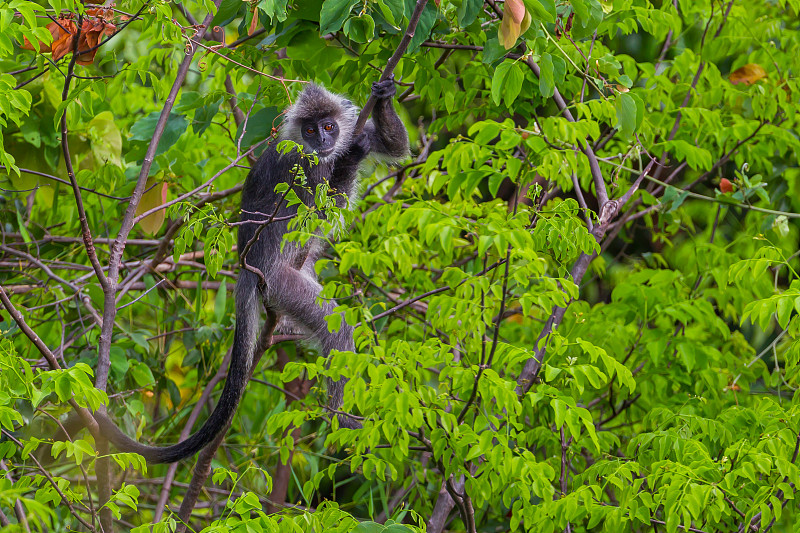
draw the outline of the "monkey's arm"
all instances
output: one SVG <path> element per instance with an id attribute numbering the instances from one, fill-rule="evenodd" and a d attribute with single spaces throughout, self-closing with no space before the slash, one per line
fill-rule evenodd
<path id="1" fill-rule="evenodd" d="M 373 93 L 377 101 L 372 113 L 372 118 L 365 126 L 364 130 L 370 141 L 371 152 L 384 156 L 391 160 L 398 160 L 407 156 L 409 151 L 409 143 L 407 130 L 394 108 L 392 99 L 396 93 L 393 79 L 373 83 Z"/>

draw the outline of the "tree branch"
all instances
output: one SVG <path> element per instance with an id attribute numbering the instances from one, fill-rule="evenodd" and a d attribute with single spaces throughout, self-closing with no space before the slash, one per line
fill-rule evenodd
<path id="1" fill-rule="evenodd" d="M 409 20 L 409 23 L 405 33 L 398 47 L 387 62 L 379 81 L 384 81 L 390 79 L 396 67 L 414 36 L 416 28 L 422 13 L 427 4 L 428 0 L 417 0 L 414 10 Z M 362 109 L 357 120 L 354 131 L 354 135 L 360 134 L 377 100 L 374 95 L 370 95 L 368 100 Z"/>

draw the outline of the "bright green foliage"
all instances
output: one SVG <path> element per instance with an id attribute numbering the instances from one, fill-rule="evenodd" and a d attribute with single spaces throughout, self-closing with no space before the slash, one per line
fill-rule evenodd
<path id="1" fill-rule="evenodd" d="M 262 358 L 189 521 L 192 531 L 408 533 L 413 532 L 794 531 L 800 528 L 796 489 L 800 484 L 800 260 L 799 102 L 800 2 L 650 2 L 646 0 L 429 0 L 395 71 L 400 114 L 409 129 L 413 153 L 394 170 L 374 161 L 365 166 L 363 196 L 353 212 L 337 207 L 337 190 L 323 184 L 307 207 L 287 185 L 276 191 L 299 210 L 287 238 L 304 243 L 320 234 L 329 247 L 316 266 L 326 297 L 339 305 L 327 326 L 355 325 L 357 353 L 335 353 L 325 361 L 310 347 L 281 336 Z M 105 406 L 124 431 L 143 443 L 175 443 L 200 398 L 216 402 L 223 375 L 217 372 L 232 341 L 239 185 L 279 123 L 305 81 L 316 81 L 363 104 L 404 35 L 417 3 L 413 0 L 190 0 L 181 4 L 122 0 L 103 19 L 119 30 L 86 66 L 35 51 L 58 47 L 57 14 L 98 22 L 98 15 L 74 0 L 16 1 L 0 4 L 0 332 L 0 523 L 5 531 L 94 531 L 115 521 L 116 531 L 176 532 L 192 471 L 188 461 L 178 465 L 173 483 L 165 465 L 146 465 L 137 454 L 113 453 L 67 416 Z M 343 409 L 363 418 L 363 430 L 342 429 L 323 413 L 325 378 L 348 378 Z M 184 80 L 178 67 L 193 50 L 196 25 L 207 18 L 223 32 L 201 41 Z M 292 175 L 298 187 L 307 185 L 299 166 Z M 95 266 L 114 283 L 101 284 Z"/>

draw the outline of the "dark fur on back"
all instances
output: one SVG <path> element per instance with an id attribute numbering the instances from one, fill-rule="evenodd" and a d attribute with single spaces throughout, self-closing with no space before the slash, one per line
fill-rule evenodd
<path id="1" fill-rule="evenodd" d="M 350 101 L 315 84 L 308 85 L 287 112 L 280 137 L 303 144 L 300 128 L 303 121 L 330 118 L 337 122 L 340 134 L 334 151 L 313 167 L 295 151 L 281 155 L 276 150 L 277 142 L 273 141 L 250 171 L 244 185 L 241 204 L 243 224 L 239 226 L 238 250 L 242 253 L 262 225 L 274 214 L 275 220 L 265 226 L 247 254 L 245 262 L 263 273 L 267 284 L 260 288 L 260 277 L 253 272 L 241 267 L 236 286 L 236 324 L 229 371 L 221 396 L 213 412 L 198 431 L 180 443 L 165 447 L 152 447 L 141 444 L 128 437 L 104 415 L 97 418 L 105 435 L 122 451 L 140 453 L 149 463 L 170 463 L 195 454 L 228 427 L 249 380 L 259 326 L 261 306 L 286 318 L 318 342 L 325 357 L 333 350 L 354 351 L 353 328 L 344 323 L 338 332 L 328 332 L 325 316 L 333 312 L 334 304 L 325 300 L 321 306 L 317 301 L 321 288 L 316 279 L 314 265 L 322 250 L 320 239 L 313 239 L 303 246 L 288 241 L 281 250 L 282 237 L 287 233 L 289 221 L 281 219 L 297 214 L 297 206 L 287 207 L 275 190 L 277 184 L 290 182 L 293 165 L 302 164 L 306 177 L 306 186 L 293 186 L 299 198 L 307 205 L 314 206 L 313 190 L 326 180 L 337 193 L 352 199 L 358 190 L 358 166 L 370 152 L 388 159 L 404 158 L 408 151 L 407 132 L 392 105 L 393 80 L 373 84 L 373 93 L 379 97 L 371 119 L 360 136 L 352 137 L 358 110 Z M 342 404 L 344 380 L 328 384 L 329 408 L 337 411 Z M 340 422 L 344 427 L 357 427 L 358 423 L 347 417 L 339 416 Z"/>

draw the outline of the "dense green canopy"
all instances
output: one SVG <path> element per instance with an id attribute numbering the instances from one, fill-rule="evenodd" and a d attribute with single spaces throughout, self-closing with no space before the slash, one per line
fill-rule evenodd
<path id="1" fill-rule="evenodd" d="M 183 3 L 129 0 L 103 6 L 67 0 L 14 0 L 0 4 L 0 463 L 0 525 L 4 531 L 480 532 L 721 532 L 792 531 L 800 528 L 796 491 L 800 481 L 800 269 L 799 1 L 499 0 L 189 0 Z M 363 198 L 353 212 L 338 209 L 322 189 L 314 205 L 301 206 L 288 239 L 303 241 L 339 222 L 317 267 L 324 290 L 339 305 L 328 326 L 356 325 L 356 353 L 336 353 L 327 361 L 295 337 L 277 336 L 260 360 L 228 433 L 192 461 L 147 467 L 138 455 L 117 453 L 93 424 L 92 411 L 103 407 L 137 441 L 162 445 L 177 442 L 207 417 L 223 386 L 234 328 L 233 289 L 240 266 L 235 245 L 241 184 L 305 82 L 314 81 L 365 105 L 373 82 L 394 73 L 397 108 L 409 131 L 413 154 L 395 168 L 373 161 L 363 169 Z M 363 418 L 363 430 L 340 429 L 324 413 L 324 377 L 348 377 L 344 409 Z"/>

